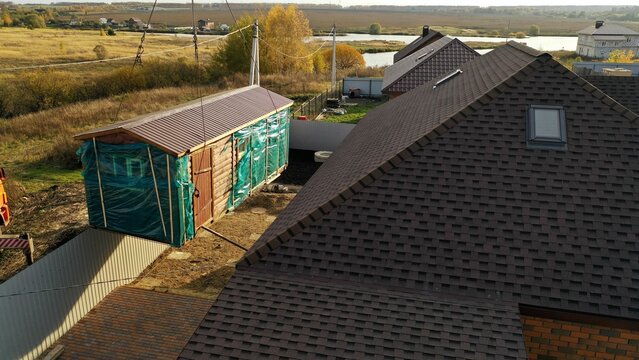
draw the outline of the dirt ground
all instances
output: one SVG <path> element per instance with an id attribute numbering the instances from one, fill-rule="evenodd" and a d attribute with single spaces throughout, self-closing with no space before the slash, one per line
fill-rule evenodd
<path id="1" fill-rule="evenodd" d="M 7 185 L 10 198 L 10 207 L 13 219 L 9 227 L 2 231 L 7 234 L 19 234 L 23 232 L 29 232 L 34 240 L 35 253 L 34 255 L 35 261 L 74 237 L 87 228 L 88 218 L 85 202 L 84 189 L 83 184 L 71 184 L 62 186 L 54 186 L 48 189 L 34 193 L 27 194 L 17 186 Z M 25 256 L 19 250 L 0 250 L 0 284 L 27 266 Z"/>
<path id="2" fill-rule="evenodd" d="M 131 286 L 152 290 L 215 299 L 234 272 L 234 264 L 244 255 L 244 250 L 205 230 L 201 229 L 194 238 L 179 249 L 168 249 L 151 265 L 144 272 Z M 233 212 L 228 214 L 208 227 L 247 248 L 252 245 L 293 198 L 296 194 L 290 193 L 275 194 L 271 193 L 259 192 L 246 199 L 244 203 Z"/>

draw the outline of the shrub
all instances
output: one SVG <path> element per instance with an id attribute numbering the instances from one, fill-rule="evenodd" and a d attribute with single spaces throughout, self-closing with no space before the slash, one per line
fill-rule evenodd
<path id="1" fill-rule="evenodd" d="M 374 23 L 370 25 L 369 30 L 369 34 L 371 34 L 376 35 L 381 33 L 381 25 L 378 23 Z"/>
<path id="2" fill-rule="evenodd" d="M 530 36 L 539 36 L 540 30 L 539 26 L 535 25 L 531 25 L 529 29 L 528 34 Z"/>
<path id="3" fill-rule="evenodd" d="M 96 58 L 100 60 L 106 59 L 108 55 L 108 51 L 107 50 L 103 45 L 99 44 L 94 47 L 93 52 L 96 54 Z"/>
<path id="4" fill-rule="evenodd" d="M 107 30 L 107 35 L 110 36 L 116 36 L 116 32 L 111 28 L 109 27 Z"/>

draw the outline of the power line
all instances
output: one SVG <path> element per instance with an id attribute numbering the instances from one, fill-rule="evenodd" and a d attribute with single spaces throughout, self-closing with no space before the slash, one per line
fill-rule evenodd
<path id="1" fill-rule="evenodd" d="M 269 48 L 273 50 L 279 54 L 290 58 L 297 59 L 304 59 L 313 56 L 323 48 L 329 40 L 328 39 L 323 42 L 316 50 L 309 54 L 304 56 L 299 56 L 287 54 L 281 51 L 274 46 L 268 43 L 264 38 L 260 38 L 259 40 L 260 40 Z M 330 30 L 332 31 L 326 36 L 331 36 L 334 30 Z"/>
<path id="2" fill-rule="evenodd" d="M 55 291 L 75 288 L 96 285 L 116 282 L 132 280 L 137 279 L 137 275 L 136 277 L 131 277 L 115 279 L 101 281 L 82 284 L 78 284 L 60 287 L 43 289 L 23 292 L 13 293 L 4 295 L 0 295 L 0 298 L 6 298 L 18 296 L 34 294 Z"/>
<path id="3" fill-rule="evenodd" d="M 136 59 L 137 55 L 133 56 L 128 56 L 98 60 L 83 61 L 79 62 L 60 63 L 54 64 L 36 65 L 19 67 L 9 68 L 0 68 L 0 72 L 5 71 L 15 71 L 32 69 L 47 68 L 71 66 L 90 64 L 110 62 L 132 59 Z M 167 53 L 194 47 L 194 44 L 164 50 L 155 51 L 155 52 L 146 53 L 145 56 L 149 56 Z M 250 24 L 242 28 L 221 36 L 217 38 L 199 42 L 199 45 L 223 39 L 251 26 Z"/>

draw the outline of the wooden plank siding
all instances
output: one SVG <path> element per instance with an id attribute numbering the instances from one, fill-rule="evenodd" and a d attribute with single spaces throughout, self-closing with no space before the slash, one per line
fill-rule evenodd
<path id="1" fill-rule="evenodd" d="M 213 220 L 217 220 L 224 215 L 227 209 L 228 202 L 231 195 L 233 183 L 233 174 L 234 166 L 233 147 L 231 135 L 216 142 L 213 146 L 213 161 L 215 169 L 214 178 L 214 197 Z"/>

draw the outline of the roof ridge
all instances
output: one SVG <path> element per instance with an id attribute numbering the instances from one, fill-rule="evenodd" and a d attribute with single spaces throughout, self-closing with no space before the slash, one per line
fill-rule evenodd
<path id="1" fill-rule="evenodd" d="M 514 40 L 510 40 L 505 44 L 515 49 L 525 53 L 528 55 L 536 57 L 551 57 L 550 53 L 540 51 L 521 43 Z"/>
<path id="2" fill-rule="evenodd" d="M 258 262 L 270 252 L 302 231 L 312 223 L 316 221 L 349 199 L 366 186 L 372 183 L 388 172 L 396 168 L 402 161 L 411 156 L 429 142 L 443 134 L 473 113 L 477 109 L 491 101 L 506 88 L 520 82 L 523 78 L 520 74 L 527 74 L 530 70 L 540 66 L 548 60 L 544 57 L 537 57 L 533 61 L 485 92 L 470 102 L 454 114 L 449 116 L 435 127 L 420 137 L 397 154 L 378 166 L 338 194 L 321 205 L 314 211 L 297 220 L 293 225 L 289 226 L 285 230 L 256 247 L 249 249 L 240 260 L 249 266 Z"/>
<path id="3" fill-rule="evenodd" d="M 550 62 L 555 67 L 558 65 L 563 67 L 568 72 L 568 76 L 584 89 L 586 91 L 607 105 L 613 110 L 634 123 L 639 119 L 639 115 L 629 108 L 616 100 L 582 77 L 563 66 L 552 58 Z"/>

